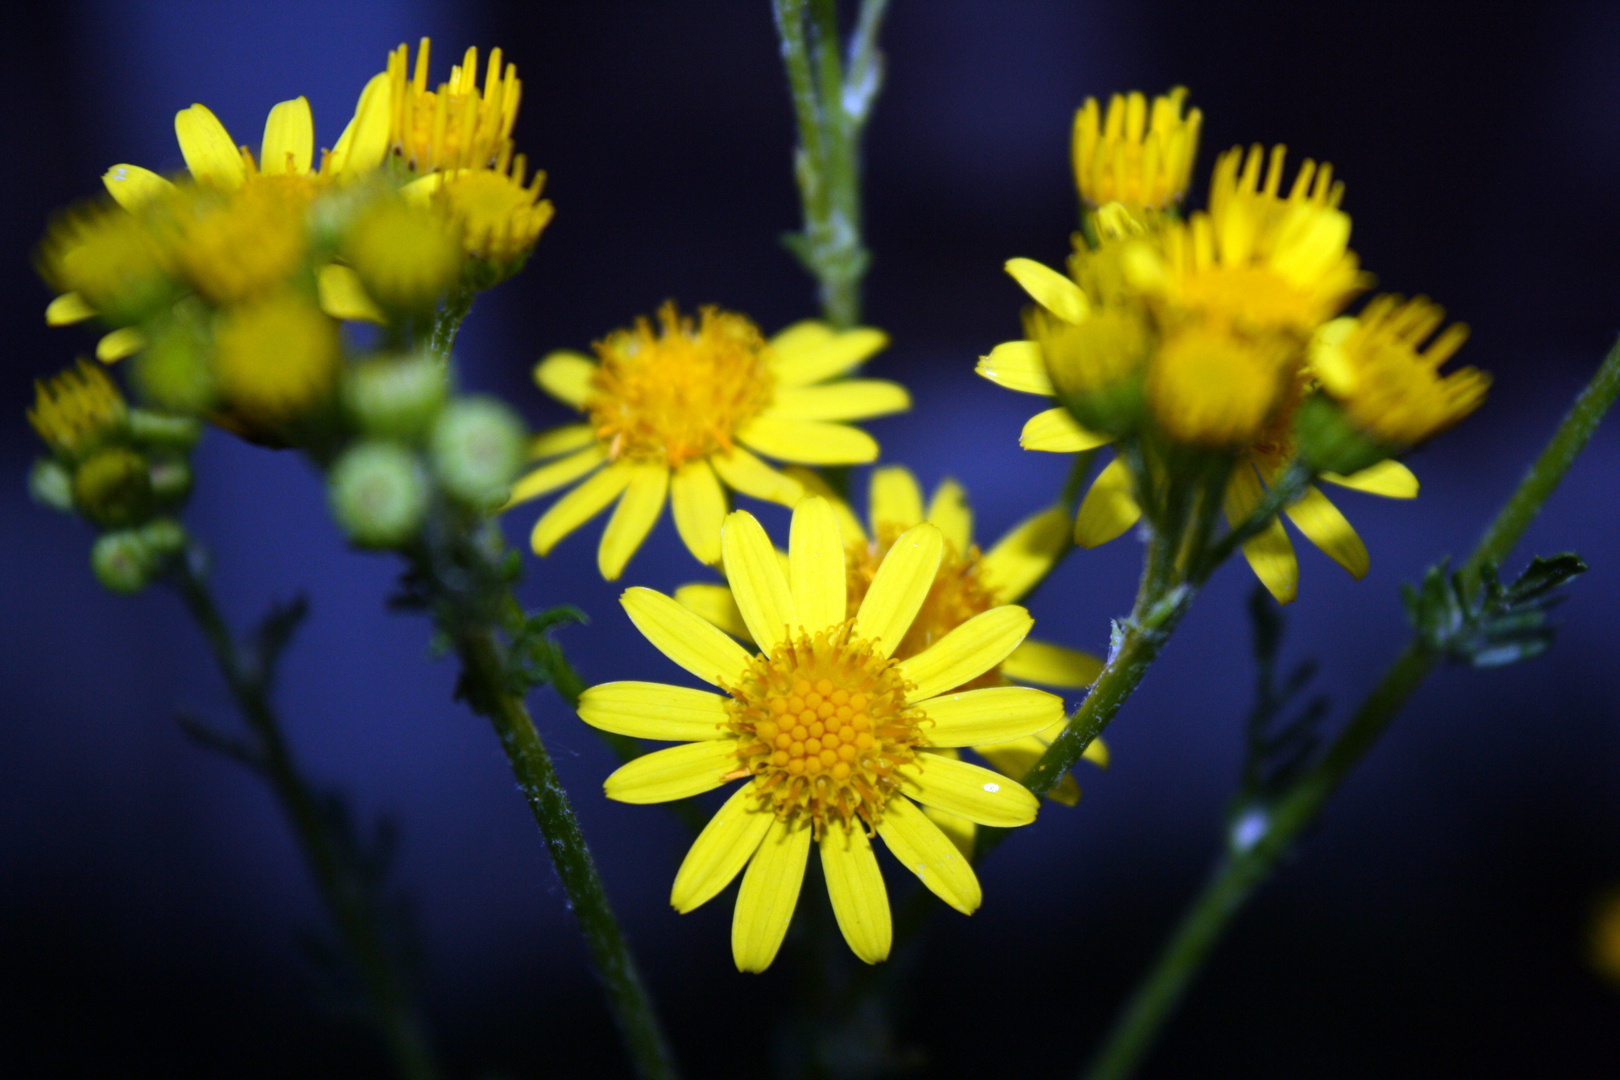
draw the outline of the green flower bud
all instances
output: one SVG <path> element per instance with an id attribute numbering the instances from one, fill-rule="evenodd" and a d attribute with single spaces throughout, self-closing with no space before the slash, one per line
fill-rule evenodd
<path id="1" fill-rule="evenodd" d="M 509 407 L 492 397 L 469 397 L 454 401 L 440 413 L 429 439 L 434 471 L 447 493 L 476 508 L 489 511 L 507 499 L 514 476 L 523 463 L 525 432 L 523 423 Z"/>
<path id="2" fill-rule="evenodd" d="M 167 517 L 159 517 L 148 522 L 135 531 L 137 536 L 154 558 L 154 561 L 176 555 L 185 548 L 188 537 L 183 525 L 175 519 Z"/>
<path id="3" fill-rule="evenodd" d="M 402 546 L 416 536 L 426 512 L 428 491 L 422 468 L 414 454 L 398 443 L 365 439 L 349 447 L 333 465 L 329 475 L 329 495 L 334 515 L 352 542 L 362 547 L 385 548 Z"/>
<path id="4" fill-rule="evenodd" d="M 149 473 L 153 495 L 160 501 L 172 504 L 184 499 L 190 492 L 193 480 L 193 472 L 188 462 L 182 457 L 165 456 L 150 461 Z"/>
<path id="5" fill-rule="evenodd" d="M 152 550 L 135 530 L 119 530 L 101 535 L 94 543 L 91 554 L 91 566 L 98 580 L 111 591 L 127 594 L 133 594 L 143 588 L 153 576 L 157 563 Z"/>
<path id="6" fill-rule="evenodd" d="M 1302 402 L 1295 416 L 1295 435 L 1299 456 L 1317 472 L 1330 472 L 1345 476 L 1358 472 L 1392 456 L 1397 449 L 1375 441 L 1356 424 L 1341 405 L 1319 392 Z"/>
<path id="7" fill-rule="evenodd" d="M 124 447 L 108 447 L 94 453 L 78 465 L 73 476 L 73 498 L 80 512 L 97 524 L 107 528 L 117 528 L 137 522 L 150 511 L 153 495 L 147 460 L 141 455 Z"/>
<path id="8" fill-rule="evenodd" d="M 73 481 L 71 473 L 59 462 L 52 458 L 40 458 L 35 461 L 29 475 L 29 491 L 34 500 L 53 509 L 68 512 L 73 511 Z"/>
<path id="9" fill-rule="evenodd" d="M 424 434 L 447 400 L 449 375 L 446 364 L 428 355 L 418 354 L 402 357 L 375 357 L 362 362 L 348 373 L 343 390 L 345 404 L 360 429 L 368 436 L 413 441 Z"/>
<path id="10" fill-rule="evenodd" d="M 130 409 L 128 420 L 130 436 L 136 442 L 146 447 L 182 450 L 189 450 L 198 440 L 202 431 L 202 423 L 193 417 L 166 414 L 139 408 Z"/>
<path id="11" fill-rule="evenodd" d="M 146 348 L 131 360 L 131 379 L 140 397 L 167 412 L 186 414 L 207 413 L 217 402 L 218 388 L 210 361 L 211 346 L 202 315 L 182 305 L 173 318 L 165 320 L 151 335 Z"/>

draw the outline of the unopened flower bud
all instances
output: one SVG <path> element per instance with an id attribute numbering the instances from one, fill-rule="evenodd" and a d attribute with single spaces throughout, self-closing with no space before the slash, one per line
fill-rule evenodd
<path id="1" fill-rule="evenodd" d="M 76 507 L 88 518 L 102 527 L 117 528 L 139 521 L 150 509 L 153 495 L 147 460 L 142 455 L 123 447 L 108 447 L 93 454 L 78 465 L 73 475 L 73 494 Z"/>
<path id="2" fill-rule="evenodd" d="M 190 416 L 173 415 L 136 408 L 129 411 L 129 429 L 131 438 L 137 443 L 150 448 L 189 450 L 199 439 L 202 429 L 200 421 Z"/>
<path id="3" fill-rule="evenodd" d="M 200 313 L 180 304 L 172 317 L 150 336 L 146 348 L 132 359 L 131 378 L 139 398 L 167 412 L 186 414 L 200 414 L 209 411 L 217 401 L 217 383 L 209 361 L 209 345 Z"/>
<path id="4" fill-rule="evenodd" d="M 1295 438 L 1299 456 L 1317 472 L 1329 472 L 1347 476 L 1372 466 L 1392 456 L 1401 449 L 1376 441 L 1350 417 L 1343 406 L 1326 395 L 1317 392 L 1304 400 L 1295 415 Z"/>
<path id="5" fill-rule="evenodd" d="M 416 206 L 391 196 L 382 196 L 355 217 L 342 241 L 340 251 L 358 275 L 368 295 L 385 309 L 406 313 L 429 312 L 460 277 L 464 255 L 458 235 L 444 215 L 428 207 Z"/>
<path id="6" fill-rule="evenodd" d="M 496 399 L 485 397 L 467 397 L 453 402 L 439 414 L 430 438 L 433 469 L 446 490 L 456 498 L 479 509 L 492 509 L 507 499 L 514 476 L 524 461 L 524 424 L 510 408 Z"/>
<path id="7" fill-rule="evenodd" d="M 73 507 L 72 475 L 60 462 L 52 458 L 40 458 L 35 461 L 29 476 L 29 490 L 32 498 L 43 505 L 62 511 L 71 511 Z"/>
<path id="8" fill-rule="evenodd" d="M 126 529 L 102 534 L 94 543 L 91 553 L 91 566 L 98 580 L 110 590 L 131 595 L 143 588 L 151 579 L 157 562 L 151 549 L 136 531 Z"/>
<path id="9" fill-rule="evenodd" d="M 379 357 L 366 360 L 349 372 L 344 387 L 344 400 L 356 423 L 365 434 L 374 437 L 413 441 L 424 435 L 448 397 L 448 370 L 443 362 L 424 353 L 400 357 Z"/>
<path id="10" fill-rule="evenodd" d="M 334 464 L 329 475 L 329 495 L 335 518 L 353 543 L 363 547 L 384 548 L 401 546 L 411 540 L 420 528 L 426 510 L 428 490 L 422 468 L 414 454 L 399 443 L 379 440 L 362 440 L 345 451 Z"/>
<path id="11" fill-rule="evenodd" d="M 149 468 L 150 479 L 153 495 L 162 502 L 173 503 L 183 499 L 189 494 L 193 480 L 192 468 L 184 458 L 166 456 L 151 460 Z"/>
<path id="12" fill-rule="evenodd" d="M 187 533 L 179 521 L 169 517 L 158 517 L 146 523 L 136 530 L 136 534 L 156 561 L 173 556 L 183 550 L 187 542 Z"/>

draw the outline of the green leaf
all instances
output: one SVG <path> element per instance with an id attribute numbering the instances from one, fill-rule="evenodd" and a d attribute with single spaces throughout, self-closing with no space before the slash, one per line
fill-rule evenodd
<path id="1" fill-rule="evenodd" d="M 1538 557 L 1509 585 L 1503 586 L 1496 565 L 1487 563 L 1479 569 L 1479 589 L 1473 590 L 1461 574 L 1448 574 L 1445 560 L 1429 569 L 1419 587 L 1403 586 L 1403 599 L 1414 628 L 1428 647 L 1452 661 L 1480 668 L 1500 667 L 1534 657 L 1550 648 L 1555 632 L 1546 615 L 1565 595 L 1556 591 L 1587 570 L 1587 564 L 1575 553 L 1563 553 L 1546 558 Z"/>

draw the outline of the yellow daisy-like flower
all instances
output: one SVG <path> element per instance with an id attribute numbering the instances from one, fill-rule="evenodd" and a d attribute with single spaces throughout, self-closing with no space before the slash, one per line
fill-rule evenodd
<path id="1" fill-rule="evenodd" d="M 1202 118 L 1200 109 L 1184 113 L 1187 88 L 1177 87 L 1149 102 L 1141 92 L 1112 96 L 1104 113 L 1096 99 L 1088 97 L 1074 118 L 1072 148 L 1074 173 L 1081 197 L 1092 209 L 1116 201 L 1136 210 L 1162 211 L 1177 205 L 1186 193 L 1197 151 Z"/>
<path id="2" fill-rule="evenodd" d="M 492 49 L 482 93 L 478 86 L 479 62 L 477 47 L 467 49 L 461 65 L 452 67 L 448 81 L 428 90 L 429 37 L 421 40 L 414 71 L 409 73 L 409 48 L 403 43 L 389 55 L 385 75 L 390 92 L 388 143 L 413 173 L 490 168 L 501 155 L 511 134 L 522 94 L 514 64 L 502 65 L 501 49 Z"/>
<path id="3" fill-rule="evenodd" d="M 1444 320 L 1444 310 L 1421 296 L 1405 302 L 1398 296 L 1385 295 L 1374 298 L 1358 316 L 1333 320 L 1321 329 L 1312 343 L 1309 365 L 1325 393 L 1341 404 L 1355 426 L 1376 442 L 1398 450 L 1416 445 L 1457 423 L 1480 405 L 1490 383 L 1490 376 L 1470 366 L 1441 377 L 1438 371 L 1467 339 L 1468 328 L 1455 323 L 1422 347 Z"/>
<path id="4" fill-rule="evenodd" d="M 865 463 L 878 457 L 877 442 L 846 422 L 908 409 L 910 395 L 897 383 L 864 379 L 835 379 L 884 347 L 886 335 L 869 327 L 838 333 L 820 322 L 797 323 L 766 341 L 748 318 L 706 306 L 696 322 L 679 316 L 672 302 L 660 309 L 658 329 L 644 318 L 596 343 L 597 361 L 567 350 L 546 356 L 535 369 L 536 382 L 550 395 L 588 416 L 588 421 L 543 432 L 530 447 L 534 458 L 546 462 L 516 483 L 510 503 L 523 502 L 585 479 L 539 518 L 530 539 L 539 556 L 618 499 L 598 549 L 598 566 L 605 579 L 616 579 L 659 517 L 667 496 L 682 540 L 700 561 L 714 565 L 721 557 L 720 528 L 727 506 L 724 486 L 758 499 L 792 505 L 802 496 L 802 485 L 764 462 L 751 451 L 793 463 L 828 465 Z"/>
<path id="5" fill-rule="evenodd" d="M 221 317 L 215 331 L 213 368 L 223 406 L 211 419 L 245 438 L 278 446 L 281 429 L 328 401 L 333 396 L 341 363 L 341 342 L 338 324 L 308 299 L 294 293 L 283 293 L 231 309 Z"/>
<path id="6" fill-rule="evenodd" d="M 419 205 L 438 209 L 461 233 L 466 254 L 498 264 L 512 264 L 529 253 L 553 215 L 553 203 L 540 197 L 547 174 L 538 170 L 526 184 L 527 161 L 523 154 L 513 155 L 508 142 L 492 167 L 436 173 L 412 182 L 403 189 L 405 196 Z"/>
<path id="7" fill-rule="evenodd" d="M 1067 516 L 1057 507 L 1026 518 L 985 553 L 973 541 L 973 515 L 964 490 L 952 479 L 941 483 L 925 510 L 921 489 L 908 469 L 895 465 L 874 470 L 869 491 L 868 531 L 848 506 L 810 471 L 793 471 L 809 493 L 826 499 L 835 512 L 845 544 L 848 587 L 847 612 L 852 616 L 860 608 L 883 561 L 898 538 L 923 521 L 940 528 L 945 544 L 937 574 L 910 628 L 892 655 L 898 661 L 919 654 L 962 624 L 993 607 L 1019 601 L 1044 578 L 1070 543 Z M 1083 688 L 1094 682 L 1103 665 L 1098 656 L 1027 638 L 1006 659 L 957 689 L 966 690 L 1030 682 L 1063 688 Z M 723 584 L 690 584 L 677 589 L 674 598 L 745 643 L 753 642 L 731 590 Z M 1063 729 L 1062 718 L 1050 728 L 1014 741 L 972 748 L 1005 775 L 1022 777 Z M 975 828 L 970 821 L 931 808 L 928 813 L 967 854 L 972 851 Z M 1065 777 L 1049 794 L 1054 800 L 1073 806 L 1081 793 L 1073 777 Z M 1103 767 L 1108 763 L 1108 750 L 1101 740 L 1091 742 L 1085 757 Z"/>
<path id="8" fill-rule="evenodd" d="M 26 412 L 28 420 L 55 455 L 74 462 L 125 430 L 128 412 L 124 398 L 112 380 L 99 368 L 80 359 L 75 368 L 62 371 L 48 381 L 35 381 L 36 404 Z"/>
<path id="9" fill-rule="evenodd" d="M 835 917 L 851 949 L 868 964 L 887 958 L 892 936 L 889 904 L 870 837 L 880 835 L 904 866 L 945 902 L 965 914 L 976 910 L 983 894 L 969 862 L 917 805 L 932 806 L 984 825 L 1013 826 L 1032 822 L 1039 804 L 1030 792 L 996 772 L 944 756 L 934 749 L 1014 740 L 1047 728 L 1063 714 L 1062 700 L 1038 690 L 1011 686 L 952 693 L 999 663 L 1023 640 L 1033 622 L 1026 611 L 1011 604 L 990 608 L 907 660 L 893 657 L 923 604 L 943 556 L 946 541 L 935 526 L 921 523 L 898 538 L 878 569 L 855 617 L 848 618 L 845 543 L 829 503 L 809 496 L 794 509 L 786 568 L 757 520 L 741 510 L 727 516 L 720 537 L 738 608 L 761 652 L 753 654 L 669 596 L 641 588 L 628 589 L 621 600 L 637 628 L 676 664 L 726 692 L 722 695 L 656 683 L 620 682 L 588 688 L 579 700 L 579 716 L 597 728 L 634 737 L 687 743 L 639 757 L 610 775 L 605 786 L 610 799 L 651 804 L 696 795 L 735 780 L 745 780 L 697 838 L 676 875 L 670 902 L 684 914 L 716 896 L 746 866 L 733 917 L 732 948 L 739 971 L 762 971 L 773 961 L 792 918 L 812 842 L 819 850 Z"/>

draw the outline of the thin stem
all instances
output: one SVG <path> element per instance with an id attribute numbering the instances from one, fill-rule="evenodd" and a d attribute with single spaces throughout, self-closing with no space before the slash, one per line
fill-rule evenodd
<path id="1" fill-rule="evenodd" d="M 465 287 L 455 290 L 446 298 L 444 308 L 435 314 L 429 330 L 427 347 L 436 355 L 448 359 L 461 324 L 468 314 L 476 296 L 476 289 Z"/>
<path id="2" fill-rule="evenodd" d="M 225 622 L 201 571 L 202 554 L 194 549 L 181 556 L 171 582 L 206 639 L 240 713 L 248 725 L 254 741 L 245 760 L 268 781 L 286 816 L 329 914 L 341 934 L 359 973 L 371 1006 L 373 1020 L 389 1048 L 400 1076 L 413 1080 L 432 1080 L 438 1073 L 416 1006 L 411 1000 L 395 956 L 374 921 L 372 890 L 364 872 L 345 854 L 343 845 L 334 837 L 313 790 L 299 773 L 269 700 L 268 657 L 252 657 L 240 647 Z"/>
<path id="3" fill-rule="evenodd" d="M 448 627 L 463 665 L 464 685 L 470 700 L 491 719 L 540 831 L 602 981 L 637 1075 L 644 1078 L 674 1078 L 677 1072 L 654 1009 L 615 916 L 569 800 L 521 696 L 508 691 L 504 650 L 488 626 L 465 623 Z"/>
<path id="4" fill-rule="evenodd" d="M 1246 830 L 1242 848 L 1232 841 L 1202 892 L 1192 901 L 1152 969 L 1139 986 L 1085 1075 L 1086 1080 L 1121 1080 L 1133 1072 L 1228 925 L 1250 895 L 1267 878 L 1300 833 L 1315 821 L 1327 800 L 1382 735 L 1408 699 L 1441 660 L 1414 636 L 1315 765 L 1304 772 L 1266 812 L 1263 831 Z M 1508 553 L 1558 485 L 1620 393 L 1620 347 L 1617 343 L 1511 496 L 1502 507 L 1463 566 L 1475 581 L 1481 565 L 1498 562 Z"/>

